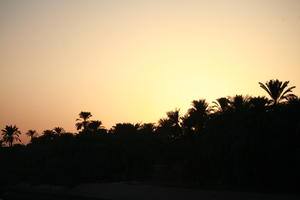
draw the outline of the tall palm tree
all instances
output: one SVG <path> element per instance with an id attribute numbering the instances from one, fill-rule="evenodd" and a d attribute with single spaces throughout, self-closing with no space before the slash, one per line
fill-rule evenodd
<path id="1" fill-rule="evenodd" d="M 275 80 L 270 80 L 268 81 L 264 84 L 260 82 L 259 83 L 260 87 L 266 91 L 268 93 L 272 100 L 273 105 L 276 105 L 282 101 L 287 99 L 291 96 L 295 96 L 292 94 L 290 94 L 295 87 L 295 86 L 290 87 L 288 88 L 289 81 L 282 82 L 277 79 Z"/>
<path id="2" fill-rule="evenodd" d="M 12 148 L 12 145 L 14 141 L 18 141 L 21 142 L 21 139 L 20 141 L 19 136 L 21 133 L 17 127 L 16 126 L 15 124 L 14 126 L 10 125 L 9 127 L 7 124 L 5 128 L 1 130 L 2 132 L 3 138 L 3 142 L 8 143 L 10 148 L 11 146 Z"/>
<path id="3" fill-rule="evenodd" d="M 56 127 L 52 130 L 58 135 L 60 135 L 65 132 L 63 128 L 61 127 Z"/>
<path id="4" fill-rule="evenodd" d="M 32 137 L 33 138 L 37 135 L 37 131 L 35 130 L 28 130 L 26 133 L 26 135 L 30 137 L 32 141 Z"/>
<path id="5" fill-rule="evenodd" d="M 83 112 L 83 111 L 79 113 L 79 119 L 76 119 L 76 121 L 80 121 L 81 122 L 77 122 L 76 125 L 77 130 L 82 130 L 80 129 L 87 130 L 88 125 L 89 123 L 88 119 L 93 116 L 91 114 L 90 112 Z"/>

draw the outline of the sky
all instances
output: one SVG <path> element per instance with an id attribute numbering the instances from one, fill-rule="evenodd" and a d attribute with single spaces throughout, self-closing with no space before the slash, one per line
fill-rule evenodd
<path id="1" fill-rule="evenodd" d="M 157 122 L 168 111 L 179 108 L 183 115 L 191 105 L 191 101 L 204 98 L 211 102 L 217 98 L 239 94 L 257 96 L 266 94 L 257 83 L 276 78 L 283 81 L 290 80 L 290 86 L 297 86 L 293 93 L 300 96 L 300 1 L 296 0 L 184 0 L 69 0 L 0 0 L 0 124 L 1 130 L 6 125 L 17 125 L 24 134 L 29 129 L 35 129 L 39 132 L 59 126 L 68 131 L 75 131 L 75 121 L 80 111 L 88 111 L 92 113 L 92 119 L 101 120 L 107 129 L 119 122 Z M 24 142 L 28 141 L 27 137 L 21 136 Z"/>

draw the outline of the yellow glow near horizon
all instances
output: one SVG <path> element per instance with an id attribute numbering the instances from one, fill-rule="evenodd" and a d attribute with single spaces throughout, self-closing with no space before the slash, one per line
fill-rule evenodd
<path id="1" fill-rule="evenodd" d="M 33 0 L 22 1 L 12 0 L 2 0 L 0 4 L 0 90 L 1 94 L 0 105 L 0 126 L 15 124 L 24 132 L 30 129 L 42 130 L 62 126 L 68 131 L 75 131 L 75 121 L 80 111 L 91 111 L 94 119 L 101 120 L 107 128 L 118 122 L 155 122 L 160 118 L 165 116 L 165 112 L 178 107 L 183 115 L 189 107 L 192 100 L 204 98 L 211 102 L 218 97 L 231 96 L 236 94 L 265 95 L 264 91 L 259 87 L 258 82 L 276 78 L 284 81 L 290 79 L 290 85 L 296 85 L 295 94 L 299 95 L 300 78 L 300 1 L 288 0 L 244 1 L 240 0 L 218 1 L 173 0 L 155 1 L 114 0 L 110 1 L 80 0 L 43 1 Z"/>

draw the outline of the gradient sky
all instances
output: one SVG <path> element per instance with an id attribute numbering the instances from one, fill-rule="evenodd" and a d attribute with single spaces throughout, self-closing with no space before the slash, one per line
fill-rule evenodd
<path id="1" fill-rule="evenodd" d="M 118 122 L 156 122 L 160 118 L 165 116 L 165 112 L 179 107 L 183 115 L 189 107 L 192 100 L 203 98 L 211 101 L 219 97 L 240 94 L 257 96 L 265 94 L 258 84 L 259 80 L 264 82 L 270 79 L 290 80 L 290 85 L 298 86 L 293 92 L 299 96 L 300 90 L 300 0 L 209 0 L 205 1 L 187 0 L 139 0 L 97 0 L 0 0 L 0 114 L 0 127 L 14 123 L 24 132 L 31 128 L 40 131 L 58 126 L 64 127 L 68 131 L 75 131 L 75 121 L 80 111 L 89 111 L 108 128 Z"/>

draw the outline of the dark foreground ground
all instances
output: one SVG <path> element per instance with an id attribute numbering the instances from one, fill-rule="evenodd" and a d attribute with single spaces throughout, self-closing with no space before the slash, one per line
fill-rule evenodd
<path id="1" fill-rule="evenodd" d="M 192 188 L 186 188 L 162 185 L 157 185 L 134 182 L 120 182 L 116 183 L 83 184 L 73 187 L 43 185 L 33 186 L 32 185 L 20 184 L 6 188 L 1 195 L 1 200 L 12 199 L 22 199 L 61 200 L 65 199 L 84 200 L 109 199 L 112 200 L 138 200 L 136 199 L 148 200 L 153 199 L 158 200 L 162 199 L 163 200 L 179 200 L 183 199 L 188 200 L 226 200 L 296 200 L 300 199 L 300 196 L 292 194 L 275 194 L 251 192 L 236 192 L 221 190 L 203 190 Z"/>

